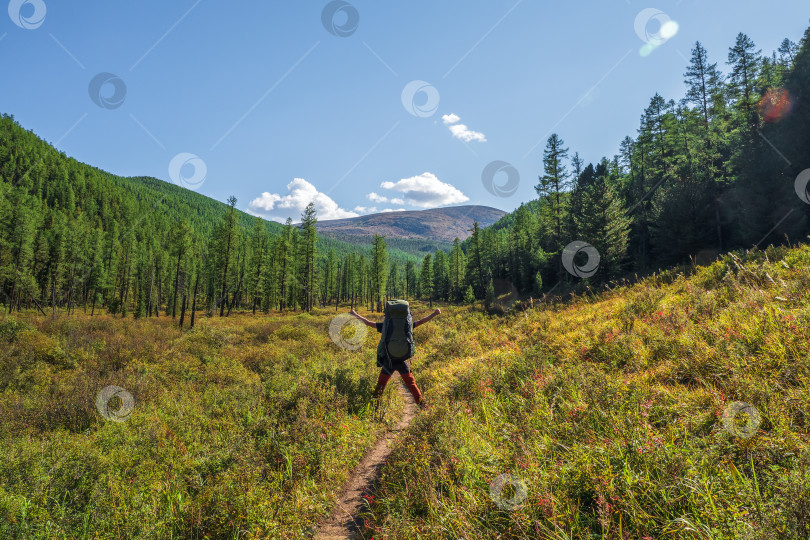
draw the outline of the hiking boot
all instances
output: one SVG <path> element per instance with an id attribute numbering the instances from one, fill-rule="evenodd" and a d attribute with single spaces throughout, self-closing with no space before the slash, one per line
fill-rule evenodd
<path id="1" fill-rule="evenodd" d="M 417 405 L 420 411 L 424 411 L 428 409 L 429 409 L 429 405 L 423 398 Z"/>

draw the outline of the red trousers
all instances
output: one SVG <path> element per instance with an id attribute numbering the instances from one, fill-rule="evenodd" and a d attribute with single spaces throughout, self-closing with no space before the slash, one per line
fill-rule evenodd
<path id="1" fill-rule="evenodd" d="M 417 385 L 412 373 L 410 372 L 404 374 L 400 373 L 402 379 L 408 389 L 411 393 L 414 399 L 417 404 L 421 403 L 422 399 L 422 394 Z M 381 371 L 378 380 L 377 385 L 373 393 L 373 397 L 378 399 L 382 394 L 391 376 Z"/>

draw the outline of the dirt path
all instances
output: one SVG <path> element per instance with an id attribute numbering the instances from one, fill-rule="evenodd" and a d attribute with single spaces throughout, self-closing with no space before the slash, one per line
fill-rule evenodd
<path id="1" fill-rule="evenodd" d="M 402 417 L 396 426 L 387 432 L 363 458 L 350 474 L 333 511 L 329 519 L 320 526 L 315 536 L 317 540 L 346 540 L 360 538 L 358 532 L 362 523 L 358 515 L 362 501 L 362 495 L 369 490 L 370 486 L 377 476 L 382 465 L 390 454 L 393 441 L 407 428 L 417 412 L 417 407 L 414 403 L 412 397 L 397 376 L 397 388 L 405 403 L 405 407 Z"/>

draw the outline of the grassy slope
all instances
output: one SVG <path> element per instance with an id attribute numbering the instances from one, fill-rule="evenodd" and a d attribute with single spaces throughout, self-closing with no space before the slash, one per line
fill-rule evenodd
<path id="1" fill-rule="evenodd" d="M 810 444 L 809 335 L 810 247 L 771 249 L 736 260 L 729 257 L 686 278 L 672 273 L 599 296 L 498 318 L 465 308 L 446 308 L 440 318 L 417 329 L 416 377 L 434 406 L 416 419 L 383 471 L 381 486 L 367 513 L 369 533 L 378 538 L 745 538 L 798 538 L 810 534 Z M 377 419 L 366 407 L 376 375 L 374 364 L 375 334 L 370 332 L 360 353 L 341 350 L 328 339 L 333 310 L 313 314 L 201 319 L 193 331 L 182 333 L 165 316 L 157 321 L 94 317 L 3 319 L 0 329 L 0 538 L 168 538 L 302 538 L 327 508 L 349 470 L 396 411 Z M 127 388 L 135 397 L 135 412 L 126 423 L 105 422 L 94 409 L 95 393 L 108 383 Z M 762 414 L 762 424 L 751 439 L 734 438 L 723 428 L 719 415 L 733 401 L 751 402 Z M 489 497 L 490 481 L 507 472 L 526 482 L 527 496 L 521 509 L 501 510 Z M 417 317 L 428 308 L 416 305 Z"/>
<path id="2" fill-rule="evenodd" d="M 807 538 L 810 533 L 810 357 L 810 302 L 810 247 L 791 250 L 777 248 L 742 256 L 744 260 L 728 257 L 688 278 L 674 272 L 593 298 L 514 316 L 505 321 L 457 311 L 447 317 L 444 328 L 435 327 L 419 353 L 429 359 L 417 367 L 417 378 L 435 404 L 429 414 L 419 417 L 384 469 L 380 489 L 367 516 L 369 531 L 379 538 Z M 763 421 L 752 438 L 733 437 L 722 425 L 722 412 L 735 400 L 755 405 Z M 522 480 L 528 492 L 521 508 L 511 511 L 499 508 L 489 496 L 490 482 L 506 472 Z M 516 489 L 508 486 L 503 495 L 510 500 Z"/>

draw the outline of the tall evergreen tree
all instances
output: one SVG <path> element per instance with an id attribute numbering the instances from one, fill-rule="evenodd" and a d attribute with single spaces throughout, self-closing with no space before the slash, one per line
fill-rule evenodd
<path id="1" fill-rule="evenodd" d="M 389 272 L 385 238 L 375 234 L 373 240 L 371 259 L 371 273 L 373 294 L 372 301 L 376 301 L 377 311 L 382 311 L 382 304 L 387 288 L 388 272 Z"/>
<path id="2" fill-rule="evenodd" d="M 539 177 L 539 183 L 534 187 L 539 196 L 545 199 L 549 206 L 553 241 L 555 250 L 559 246 L 562 236 L 562 227 L 565 214 L 564 204 L 565 200 L 565 193 L 570 186 L 569 176 L 565 162 L 569 149 L 565 147 L 564 142 L 555 132 L 549 138 L 545 147 L 543 160 L 544 174 Z"/>
<path id="3" fill-rule="evenodd" d="M 312 201 L 306 207 L 302 215 L 301 229 L 303 230 L 302 246 L 303 250 L 302 275 L 304 280 L 303 287 L 306 292 L 306 296 L 304 305 L 304 309 L 310 312 L 313 307 L 316 287 L 316 245 L 317 237 L 316 226 L 317 220 L 315 207 Z"/>
<path id="4" fill-rule="evenodd" d="M 224 315 L 227 298 L 227 286 L 229 274 L 228 274 L 231 257 L 231 251 L 236 232 L 235 223 L 235 207 L 237 200 L 233 195 L 228 198 L 229 210 L 223 224 L 222 231 L 222 277 L 220 291 L 220 318 Z"/>
<path id="5" fill-rule="evenodd" d="M 427 254 L 423 259 L 420 269 L 419 288 L 421 299 L 428 299 L 432 308 L 433 290 L 433 276 L 431 255 Z"/>

